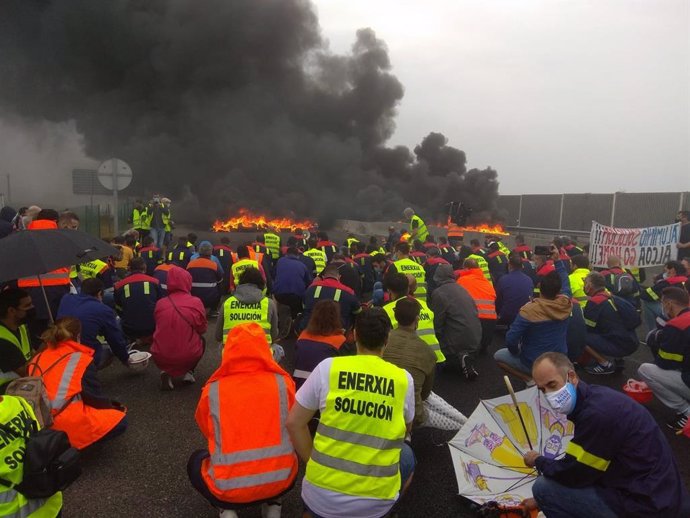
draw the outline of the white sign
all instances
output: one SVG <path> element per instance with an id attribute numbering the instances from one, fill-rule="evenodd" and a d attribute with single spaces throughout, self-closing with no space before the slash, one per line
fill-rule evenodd
<path id="1" fill-rule="evenodd" d="M 99 182 L 107 189 L 112 191 L 115 190 L 119 191 L 124 189 L 132 182 L 132 171 L 128 164 L 122 160 L 113 158 L 105 161 L 98 167 L 97 175 Z"/>
<path id="2" fill-rule="evenodd" d="M 656 266 L 663 265 L 669 261 L 676 260 L 678 251 L 676 245 L 679 241 L 680 233 L 680 223 L 643 228 L 618 228 L 603 225 L 593 220 L 590 236 L 590 248 L 589 255 L 591 267 L 607 267 L 607 261 L 610 256 L 619 256 L 623 268 Z"/>

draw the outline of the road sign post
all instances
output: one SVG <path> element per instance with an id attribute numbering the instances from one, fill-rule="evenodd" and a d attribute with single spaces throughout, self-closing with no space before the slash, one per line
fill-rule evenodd
<path id="1" fill-rule="evenodd" d="M 125 189 L 131 183 L 132 177 L 132 171 L 128 164 L 122 160 L 116 158 L 112 158 L 103 162 L 99 167 L 97 173 L 99 182 L 107 189 L 113 191 L 113 203 L 114 231 L 115 235 L 119 235 L 118 208 L 118 191 Z"/>

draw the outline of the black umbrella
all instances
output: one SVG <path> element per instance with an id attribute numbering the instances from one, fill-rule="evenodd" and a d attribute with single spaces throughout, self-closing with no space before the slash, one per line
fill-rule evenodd
<path id="1" fill-rule="evenodd" d="M 18 231 L 0 240 L 0 282 L 12 280 L 24 277 L 37 276 L 43 288 L 40 276 L 58 268 L 66 267 L 110 256 L 120 254 L 118 250 L 104 241 L 81 231 L 57 229 Z"/>

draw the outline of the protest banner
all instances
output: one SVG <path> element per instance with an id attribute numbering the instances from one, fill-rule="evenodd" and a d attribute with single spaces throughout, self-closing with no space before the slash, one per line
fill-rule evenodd
<path id="1" fill-rule="evenodd" d="M 680 233 L 680 223 L 643 228 L 620 228 L 605 226 L 593 220 L 590 236 L 590 248 L 589 255 L 591 267 L 607 267 L 607 260 L 611 255 L 619 257 L 623 268 L 639 268 L 662 265 L 671 260 L 676 260 L 678 251 L 676 245 L 679 241 Z"/>

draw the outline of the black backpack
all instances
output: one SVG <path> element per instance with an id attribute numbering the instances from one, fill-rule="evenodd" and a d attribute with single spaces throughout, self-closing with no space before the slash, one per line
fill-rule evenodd
<path id="1" fill-rule="evenodd" d="M 625 299 L 615 295 L 611 297 L 616 310 L 620 316 L 624 327 L 628 330 L 633 330 L 640 326 L 642 322 L 641 319 L 640 314 L 632 303 Z"/>
<path id="2" fill-rule="evenodd" d="M 626 272 L 622 272 L 614 275 L 612 286 L 613 286 L 613 293 L 621 297 L 628 298 L 632 297 L 635 291 L 635 281 L 633 277 L 630 273 Z"/>
<path id="3" fill-rule="evenodd" d="M 79 451 L 72 447 L 67 436 L 64 432 L 47 428 L 39 430 L 37 422 L 33 420 L 30 433 L 26 441 L 23 468 L 23 479 L 19 484 L 15 485 L 5 479 L 0 479 L 0 484 L 14 489 L 30 499 L 39 498 L 47 498 L 67 487 L 78 478 L 81 473 L 81 468 L 79 464 Z M 31 415 L 23 400 L 19 398 L 22 405 L 27 410 L 27 414 Z"/>

